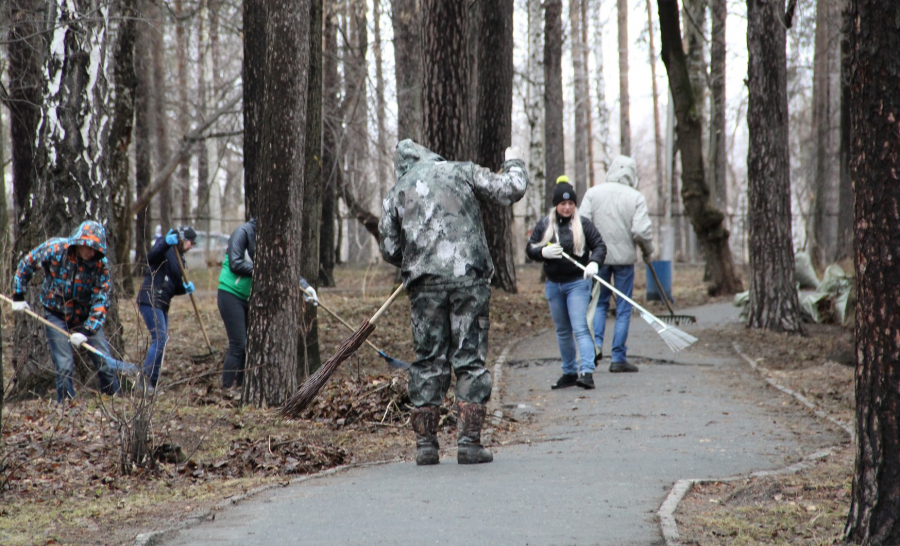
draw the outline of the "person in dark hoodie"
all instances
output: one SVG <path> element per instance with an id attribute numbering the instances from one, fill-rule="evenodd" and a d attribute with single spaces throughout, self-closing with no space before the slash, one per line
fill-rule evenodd
<path id="1" fill-rule="evenodd" d="M 37 269 L 41 268 L 46 273 L 40 295 L 45 318 L 54 325 L 70 333 L 69 337 L 49 326 L 45 328 L 52 359 L 56 368 L 57 402 L 76 397 L 73 381 L 74 359 L 73 347 L 80 348 L 86 341 L 94 348 L 107 355 L 111 352 L 103 331 L 107 310 L 109 287 L 109 271 L 106 255 L 107 247 L 105 229 L 96 221 L 85 221 L 68 237 L 51 238 L 32 250 L 19 262 L 14 280 L 13 311 L 31 310 L 25 298 L 28 284 Z M 91 352 L 90 357 L 98 370 L 101 391 L 106 394 L 117 394 L 120 387 L 118 378 L 107 360 Z"/>
<path id="2" fill-rule="evenodd" d="M 593 342 L 587 320 L 587 312 L 591 297 L 592 276 L 596 274 L 605 260 L 607 251 L 606 246 L 599 232 L 590 220 L 580 215 L 576 203 L 576 194 L 567 177 L 560 176 L 552 198 L 553 206 L 545 217 L 537 222 L 525 251 L 531 259 L 544 262 L 545 282 L 545 294 L 555 326 L 562 362 L 562 375 L 552 389 L 578 386 L 587 389 L 594 389 L 593 373 L 595 369 Z M 562 256 L 563 251 L 586 267 L 585 272 Z M 576 361 L 576 344 L 578 353 Z"/>
<path id="3" fill-rule="evenodd" d="M 223 388 L 241 387 L 243 383 L 246 354 L 248 303 L 252 289 L 252 281 L 255 253 L 256 217 L 235 229 L 229 239 L 219 279 L 217 305 L 225 327 L 229 343 L 223 366 Z M 314 305 L 318 305 L 318 296 L 315 290 L 306 280 L 301 277 L 301 285 L 304 300 Z"/>
<path id="4" fill-rule="evenodd" d="M 492 462 L 492 454 L 480 444 L 480 435 L 492 386 L 491 374 L 485 367 L 489 326 L 490 282 L 494 272 L 479 208 L 479 199 L 507 206 L 523 198 L 529 179 L 518 149 L 508 147 L 500 174 L 469 162 L 447 161 L 437 154 L 408 139 L 397 144 L 395 163 L 396 183 L 383 201 L 383 212 L 379 225 L 381 254 L 387 262 L 398 267 L 410 299 L 412 327 L 416 357 L 410 368 L 408 392 L 413 406 L 411 424 L 416 436 L 416 461 L 418 465 L 439 464 L 437 432 L 440 405 L 450 386 L 451 372 L 455 373 L 459 421 L 457 462 L 461 464 Z"/>
<path id="5" fill-rule="evenodd" d="M 192 282 L 185 282 L 182 273 L 184 265 L 183 254 L 192 248 L 197 236 L 195 230 L 189 226 L 183 226 L 169 231 L 165 237 L 159 237 L 147 254 L 148 270 L 144 277 L 137 295 L 137 302 L 140 314 L 148 328 L 151 336 L 151 342 L 143 366 L 143 386 L 148 393 L 153 393 L 156 389 L 168 338 L 168 311 L 173 296 L 189 294 L 195 290 Z"/>

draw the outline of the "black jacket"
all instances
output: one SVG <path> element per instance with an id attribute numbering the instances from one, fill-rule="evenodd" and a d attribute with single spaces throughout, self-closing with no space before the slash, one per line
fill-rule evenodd
<path id="1" fill-rule="evenodd" d="M 564 251 L 583 265 L 587 265 L 590 260 L 603 265 L 606 255 L 606 246 L 599 232 L 590 220 L 582 216 L 581 221 L 585 238 L 585 253 L 581 256 L 576 256 L 574 252 L 574 242 L 571 227 L 571 218 L 559 218 L 557 229 L 558 240 L 554 241 L 562 245 Z M 544 262 L 544 270 L 548 279 L 554 282 L 569 282 L 583 278 L 583 271 L 564 257 L 556 260 L 545 260 L 537 243 L 541 241 L 548 226 L 549 216 L 545 216 L 538 222 L 533 230 L 526 249 L 527 256 L 533 260 Z"/>
<path id="2" fill-rule="evenodd" d="M 163 236 L 158 238 L 154 245 L 147 253 L 147 259 L 149 270 L 144 277 L 137 295 L 137 304 L 142 305 L 148 305 L 161 310 L 167 313 L 173 296 L 185 294 L 184 282 L 182 274 L 177 262 L 179 258 L 177 248 L 169 245 Z"/>
<path id="3" fill-rule="evenodd" d="M 226 252 L 229 262 L 229 267 L 233 273 L 246 277 L 252 277 L 253 273 L 253 261 L 255 257 L 255 253 L 256 219 L 254 218 L 243 224 L 234 230 L 229 240 Z"/>

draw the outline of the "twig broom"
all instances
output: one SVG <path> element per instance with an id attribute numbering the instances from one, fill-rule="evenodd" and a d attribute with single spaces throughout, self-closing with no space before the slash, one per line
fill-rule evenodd
<path id="1" fill-rule="evenodd" d="M 623 298 L 639 310 L 641 316 L 649 325 L 653 327 L 667 345 L 673 352 L 677 352 L 686 348 L 699 340 L 697 338 L 683 331 L 676 327 L 668 325 L 648 311 L 610 284 L 597 275 L 594 275 L 593 278 L 612 291 L 619 297 Z M 587 268 L 563 251 L 562 256 L 584 271 Z"/>
<path id="2" fill-rule="evenodd" d="M 312 375 L 303 383 L 297 391 L 285 404 L 280 411 L 281 415 L 288 418 L 297 418 L 315 398 L 319 392 L 343 361 L 350 357 L 366 340 L 375 328 L 375 322 L 399 295 L 404 288 L 401 284 L 371 318 L 363 321 L 360 327 L 348 338 L 342 344 L 337 353 L 327 361 Z"/>

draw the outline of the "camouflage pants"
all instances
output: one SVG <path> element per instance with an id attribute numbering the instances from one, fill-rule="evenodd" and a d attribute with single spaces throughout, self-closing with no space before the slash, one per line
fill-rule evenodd
<path id="1" fill-rule="evenodd" d="M 491 374 L 485 367 L 489 326 L 490 285 L 479 285 L 448 290 L 442 289 L 421 289 L 410 292 L 411 318 L 416 357 L 410 368 L 408 390 L 411 401 L 415 407 L 430 406 L 439 406 L 450 387 L 451 379 L 451 366 L 456 376 L 456 399 L 462 401 L 483 404 L 489 400 L 492 386 Z"/>

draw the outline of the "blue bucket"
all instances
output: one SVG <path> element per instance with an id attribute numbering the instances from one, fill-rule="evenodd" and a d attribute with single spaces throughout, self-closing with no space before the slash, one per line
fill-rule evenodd
<path id="1" fill-rule="evenodd" d="M 652 261 L 653 267 L 666 294 L 670 301 L 674 303 L 674 299 L 672 296 L 672 262 L 668 260 Z M 650 270 L 650 266 L 646 265 L 646 299 L 650 301 L 663 301 L 659 290 Z"/>

